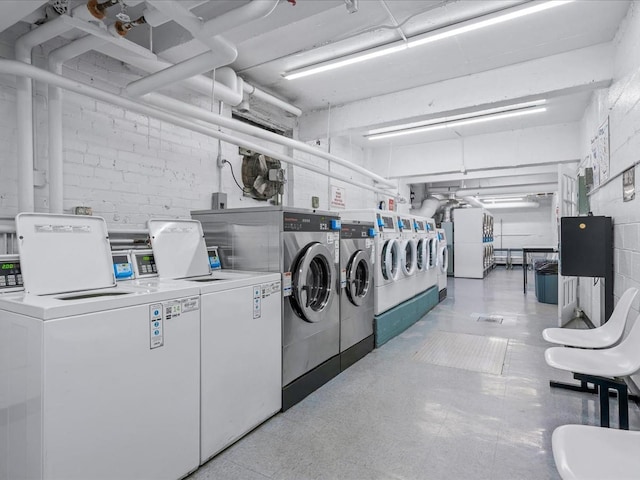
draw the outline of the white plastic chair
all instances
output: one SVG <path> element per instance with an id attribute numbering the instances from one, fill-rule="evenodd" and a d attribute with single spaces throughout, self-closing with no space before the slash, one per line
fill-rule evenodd
<path id="1" fill-rule="evenodd" d="M 601 426 L 609 427 L 609 389 L 614 389 L 618 391 L 620 429 L 628 429 L 628 388 L 622 378 L 634 374 L 640 370 L 640 317 L 639 315 L 626 337 L 617 345 L 608 349 L 594 350 L 559 347 L 548 348 L 545 352 L 545 359 L 548 365 L 563 370 L 572 372 L 577 380 L 594 384 L 599 389 L 601 414 Z"/>
<path id="2" fill-rule="evenodd" d="M 638 293 L 637 289 L 632 287 L 626 290 L 621 297 L 615 307 L 608 321 L 598 328 L 583 330 L 579 329 L 559 328 L 548 328 L 542 331 L 542 335 L 545 340 L 552 343 L 573 347 L 597 349 L 610 347 L 620 340 L 623 334 L 628 314 L 631 308 L 633 302 Z"/>
<path id="3" fill-rule="evenodd" d="M 632 431 L 613 430 L 594 426 L 576 425 L 564 425 L 555 429 L 552 436 L 552 448 L 557 470 L 563 480 L 597 480 L 608 479 L 625 480 L 638 479 L 640 475 L 640 432 Z"/>

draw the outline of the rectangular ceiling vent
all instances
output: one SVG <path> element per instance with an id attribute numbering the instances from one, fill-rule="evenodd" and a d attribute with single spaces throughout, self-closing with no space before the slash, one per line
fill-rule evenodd
<path id="1" fill-rule="evenodd" d="M 240 114 L 236 112 L 232 112 L 232 118 L 242 122 L 283 136 L 291 138 L 291 132 L 272 124 L 268 123 L 261 119 L 254 116 L 250 116 L 246 114 Z"/>

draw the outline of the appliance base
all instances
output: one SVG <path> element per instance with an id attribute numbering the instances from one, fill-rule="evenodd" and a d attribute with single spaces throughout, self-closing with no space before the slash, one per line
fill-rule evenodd
<path id="1" fill-rule="evenodd" d="M 345 370 L 367 355 L 370 352 L 374 349 L 374 335 L 372 334 L 364 339 L 340 353 L 340 363 L 341 371 Z"/>
<path id="2" fill-rule="evenodd" d="M 295 380 L 283 388 L 282 393 L 282 412 L 287 410 L 299 402 L 340 373 L 340 355 L 336 355 Z"/>

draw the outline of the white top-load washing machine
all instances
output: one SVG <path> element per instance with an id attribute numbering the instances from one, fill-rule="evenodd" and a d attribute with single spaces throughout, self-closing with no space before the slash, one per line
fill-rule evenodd
<path id="1" fill-rule="evenodd" d="M 441 302 L 447 295 L 447 278 L 448 262 L 449 258 L 446 234 L 445 229 L 437 229 L 437 260 L 438 267 L 437 270 L 437 275 L 439 291 L 439 298 Z"/>
<path id="2" fill-rule="evenodd" d="M 401 269 L 402 253 L 401 249 L 402 235 L 398 224 L 397 213 L 392 211 L 371 209 L 364 210 L 353 210 L 341 212 L 341 220 L 346 221 L 354 220 L 367 221 L 373 220 L 377 233 L 374 239 L 374 253 L 375 257 L 374 268 L 374 315 L 380 315 L 403 302 L 405 298 L 404 286 L 399 280 L 402 274 Z"/>
<path id="3" fill-rule="evenodd" d="M 199 289 L 201 310 L 201 383 L 200 464 L 204 463 L 269 418 L 281 410 L 281 275 L 277 273 L 229 271 L 219 269 L 216 249 L 207 250 L 200 222 L 194 220 L 154 219 L 147 222 L 153 252 L 132 252 L 134 270 L 139 271 L 148 263 L 147 272 L 157 270 L 159 283 L 193 285 Z"/>
<path id="4" fill-rule="evenodd" d="M 198 289 L 190 286 L 158 286 L 151 288 L 116 285 L 106 225 L 102 218 L 69 215 L 19 214 L 16 221 L 25 293 L 0 295 L 0 411 L 9 412 L 0 425 L 0 478 L 59 479 L 179 479 L 197 468 L 199 458 L 200 318 Z"/>
<path id="5" fill-rule="evenodd" d="M 402 234 L 401 251 L 401 275 L 400 282 L 404 285 L 403 292 L 402 301 L 408 300 L 419 293 L 419 280 L 417 264 L 418 253 L 417 249 L 418 243 L 418 235 L 416 229 L 415 219 L 413 215 L 405 214 L 398 214 L 398 223 L 401 229 Z"/>

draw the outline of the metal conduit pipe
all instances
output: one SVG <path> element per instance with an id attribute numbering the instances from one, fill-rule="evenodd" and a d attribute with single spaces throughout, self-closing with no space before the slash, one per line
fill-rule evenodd
<path id="1" fill-rule="evenodd" d="M 248 124 L 216 114 L 195 106 L 157 93 L 151 93 L 142 97 L 145 102 L 166 110 L 202 120 L 215 125 L 224 127 L 285 146 L 293 148 L 336 163 L 368 177 L 381 184 L 390 188 L 397 188 L 397 184 L 353 163 L 331 154 L 323 152 L 312 146 Z"/>
<path id="2" fill-rule="evenodd" d="M 358 187 L 393 197 L 400 198 L 400 193 L 391 194 L 387 191 L 377 187 L 353 180 L 346 176 L 326 171 L 300 161 L 294 158 L 269 149 L 244 139 L 221 132 L 216 129 L 204 126 L 171 113 L 135 101 L 61 76 L 22 62 L 12 60 L 0 59 L 0 73 L 26 77 L 62 88 L 91 98 L 145 115 L 239 146 L 252 150 L 322 175 L 337 179 Z"/>

